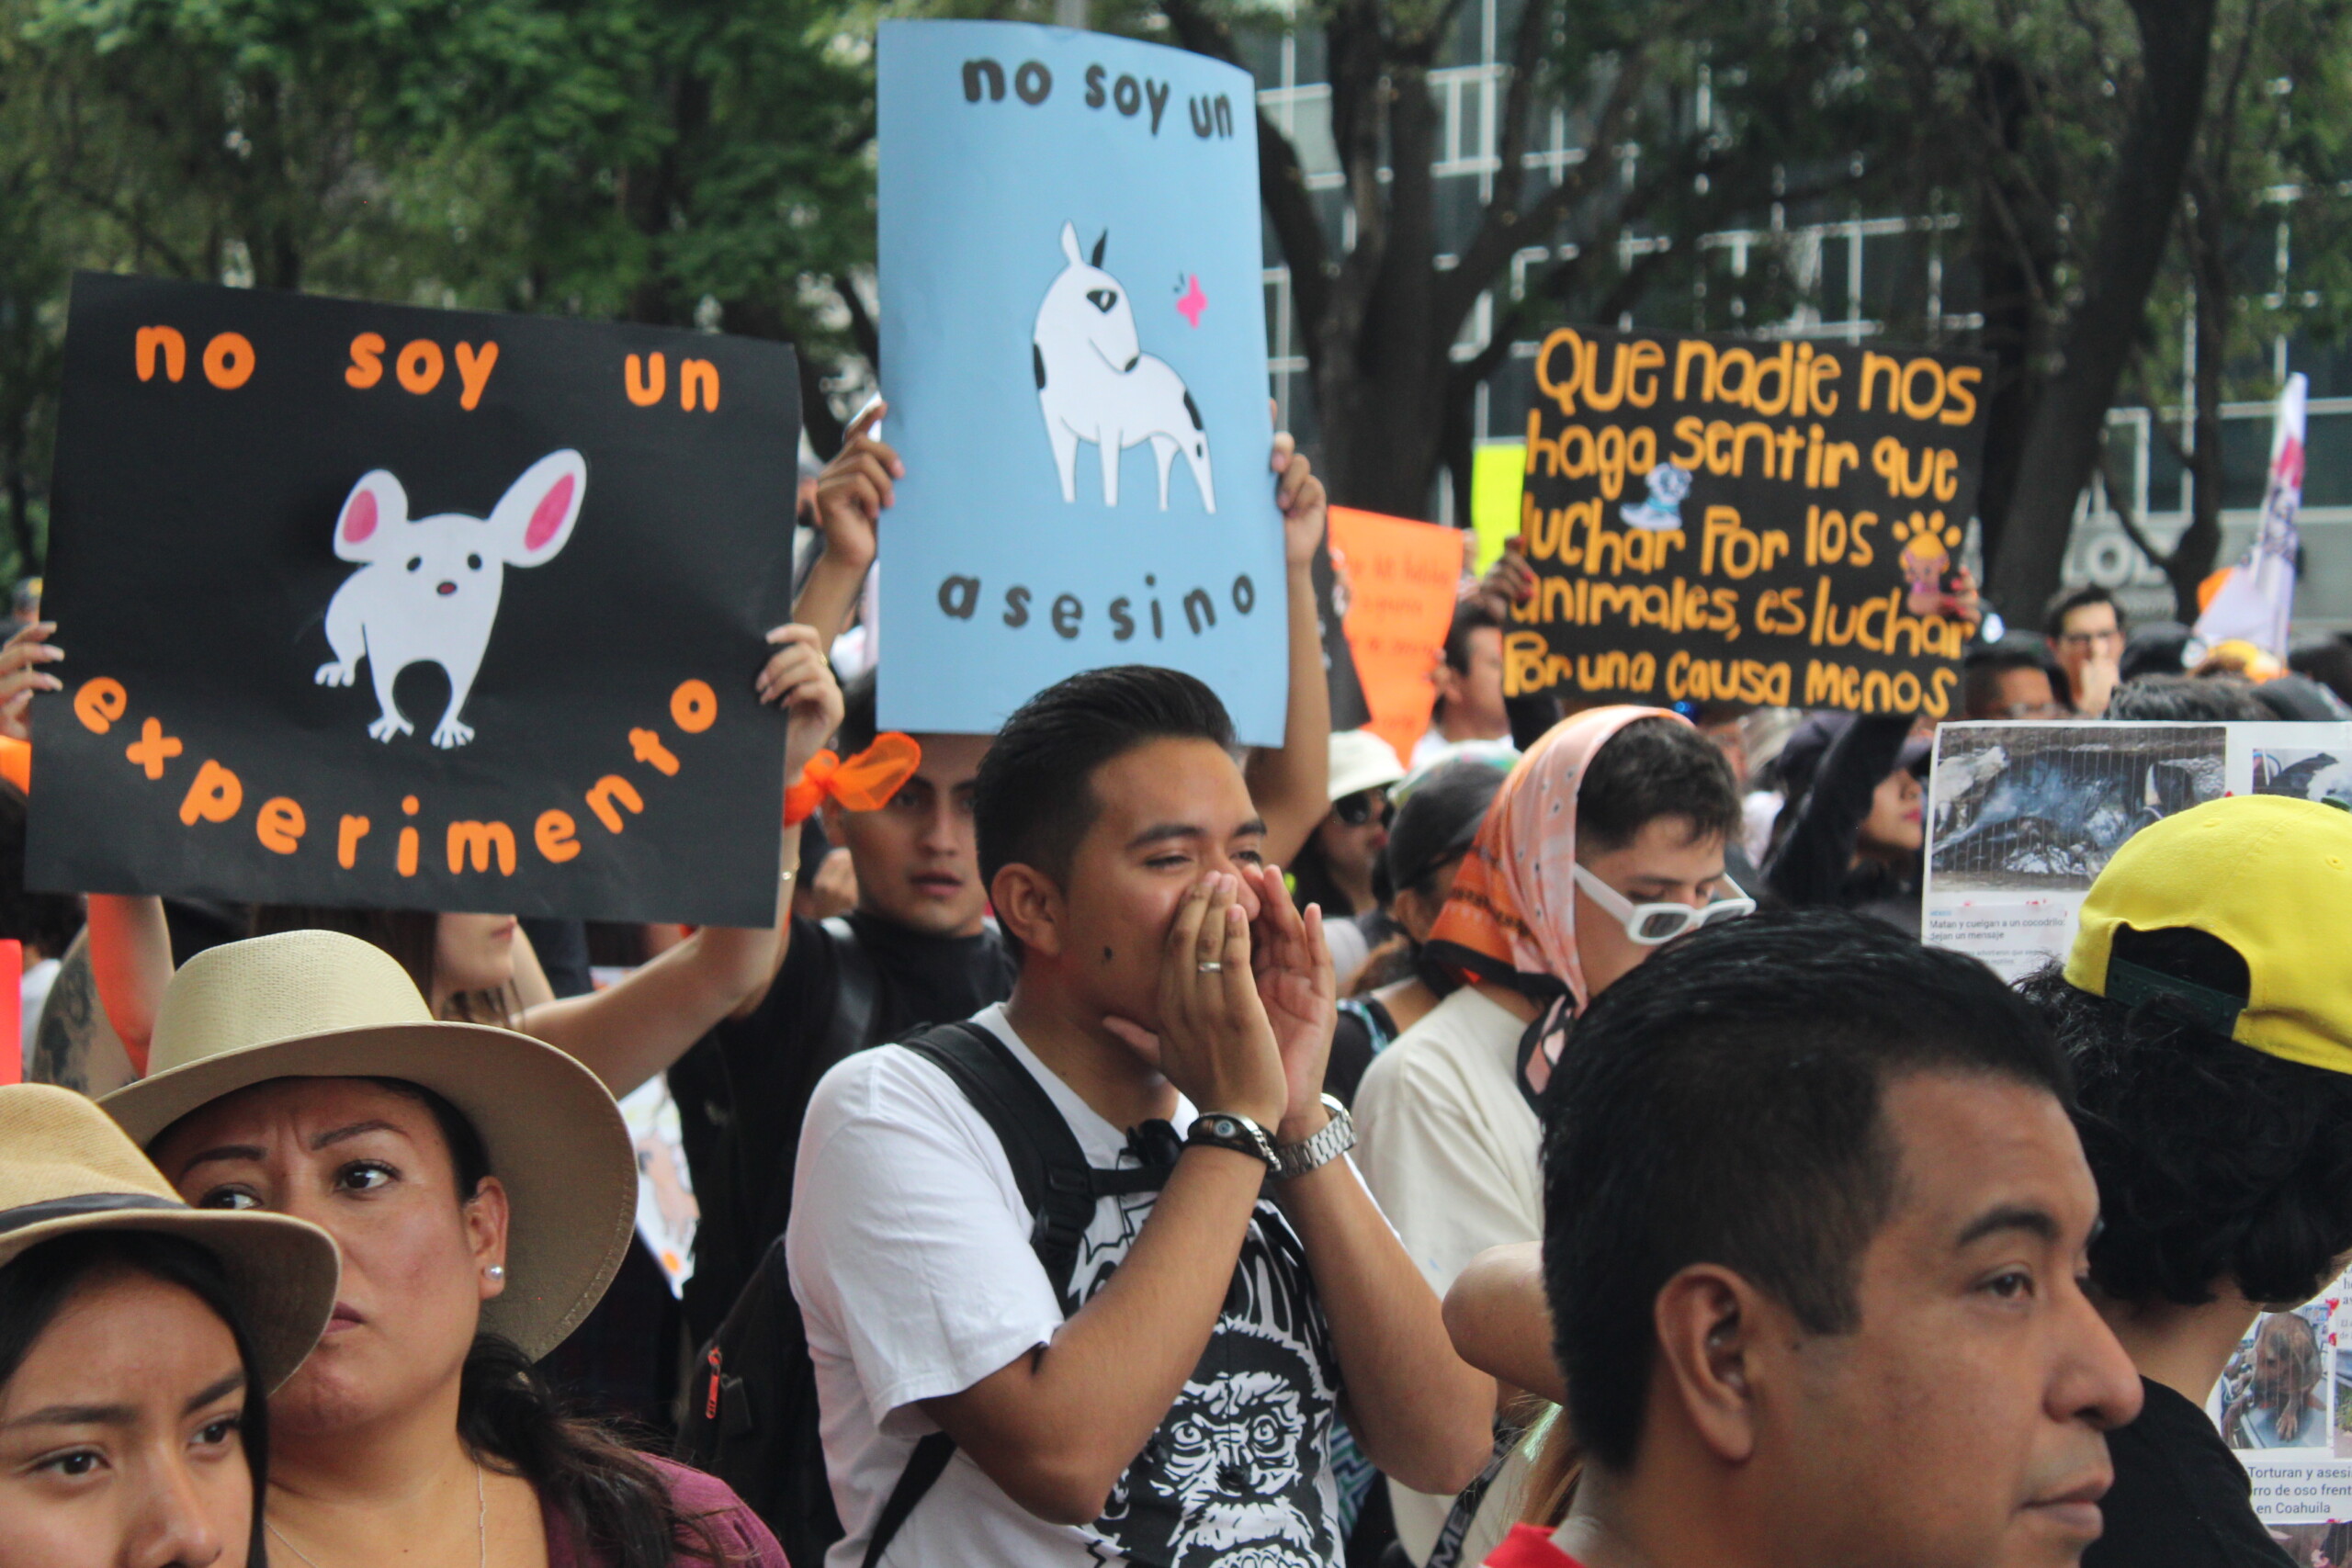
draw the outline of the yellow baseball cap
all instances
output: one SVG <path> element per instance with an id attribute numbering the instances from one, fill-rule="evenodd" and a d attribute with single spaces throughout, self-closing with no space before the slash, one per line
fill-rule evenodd
<path id="1" fill-rule="evenodd" d="M 2276 1057 L 2352 1075 L 2352 966 L 2345 957 L 2352 929 L 2352 812 L 2306 800 L 2258 795 L 2222 798 L 2165 818 L 2133 835 L 2113 855 L 2086 895 L 2064 977 L 2076 988 L 2128 1004 L 2165 992 L 2200 1009 L 2217 1032 Z M 2112 958 L 2115 934 L 2125 927 L 2139 932 L 2190 928 L 2227 943 L 2246 964 L 2250 983 L 2245 1001 Z"/>

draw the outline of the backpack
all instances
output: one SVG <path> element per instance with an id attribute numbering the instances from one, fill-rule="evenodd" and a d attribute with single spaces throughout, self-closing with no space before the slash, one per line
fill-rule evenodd
<path id="1" fill-rule="evenodd" d="M 699 1096 L 681 1095 L 681 1115 L 688 1118 L 685 1141 L 701 1214 L 695 1243 L 695 1269 L 684 1292 L 689 1329 L 697 1337 L 713 1333 L 737 1296 L 755 1287 L 766 1244 L 782 1231 L 778 1208 L 788 1203 L 790 1168 L 800 1122 L 816 1084 L 831 1066 L 882 1041 L 881 976 L 845 918 L 834 915 L 819 924 L 834 959 L 836 980 L 833 1004 L 821 1030 L 802 1054 L 794 1083 L 763 1118 L 760 1135 L 747 1139 L 737 1122 L 739 1100 L 714 1045 L 707 1062 L 688 1061 L 687 1067 L 700 1067 Z M 773 1120 L 786 1123 L 786 1136 L 774 1135 Z M 673 1088 L 680 1080 L 679 1069 L 673 1068 Z"/>
<path id="2" fill-rule="evenodd" d="M 678 1460 L 726 1481 L 775 1532 L 792 1563 L 813 1568 L 844 1532 L 833 1504 L 820 1433 L 818 1394 L 801 1314 L 790 1289 L 784 1238 L 776 1238 L 697 1360 L 674 1447 Z M 994 1131 L 1005 1151 L 1024 1205 L 1036 1216 L 1030 1243 L 1068 1313 L 1076 1309 L 1069 1289 L 1080 1245 L 1100 1198 L 1158 1190 L 1172 1167 L 1102 1170 L 1090 1165 L 1059 1110 L 1028 1070 L 989 1030 L 967 1022 L 931 1027 L 900 1043 L 943 1069 Z M 887 1501 L 865 1551 L 862 1568 L 874 1568 L 915 1506 L 944 1471 L 956 1445 L 944 1431 L 922 1437 Z"/>

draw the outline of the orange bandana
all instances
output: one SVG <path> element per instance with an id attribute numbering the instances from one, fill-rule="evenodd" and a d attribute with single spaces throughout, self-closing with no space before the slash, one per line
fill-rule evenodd
<path id="1" fill-rule="evenodd" d="M 869 747 L 843 761 L 831 750 L 820 750 L 804 767 L 800 779 L 786 789 L 783 823 L 787 827 L 799 825 L 829 797 L 848 811 L 868 811 L 881 808 L 921 767 L 922 747 L 910 736 L 896 731 L 879 734 Z"/>
<path id="2" fill-rule="evenodd" d="M 1428 941 L 1459 950 L 1435 956 L 1476 980 L 1507 982 L 1512 975 L 1531 980 L 1533 995 L 1561 997 L 1566 1014 L 1579 1013 L 1589 998 L 1575 939 L 1577 792 L 1587 767 L 1605 743 L 1628 724 L 1655 716 L 1689 723 L 1669 709 L 1612 705 L 1574 716 L 1551 728 L 1524 753 L 1493 801 Z M 1556 1002 L 1544 1022 L 1544 1056 L 1555 1058 L 1566 1025 Z M 1532 1076 L 1546 1076 L 1548 1070 L 1531 1063 Z"/>

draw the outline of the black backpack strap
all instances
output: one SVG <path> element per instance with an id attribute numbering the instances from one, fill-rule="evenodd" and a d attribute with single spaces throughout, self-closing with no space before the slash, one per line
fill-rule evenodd
<path id="1" fill-rule="evenodd" d="M 995 1132 L 1004 1149 L 1024 1204 L 1037 1216 L 1030 1242 L 1068 1314 L 1073 1307 L 1069 1292 L 1081 1238 L 1092 1219 L 1097 1195 L 1095 1179 L 1099 1173 L 1091 1168 L 1062 1114 L 1043 1088 L 994 1033 L 981 1025 L 962 1022 L 928 1029 L 900 1043 L 944 1070 Z M 1166 1177 L 1160 1172 L 1150 1184 L 1157 1187 Z"/>
<path id="2" fill-rule="evenodd" d="M 905 1468 L 884 1506 L 863 1556 L 862 1568 L 876 1568 L 882 1555 L 921 1500 L 942 1475 L 956 1449 L 956 1441 L 943 1430 L 925 1435 L 918 1442 Z"/>
<path id="3" fill-rule="evenodd" d="M 1030 1243 L 1068 1314 L 1075 1307 L 1069 1293 L 1079 1248 L 1101 1196 L 1156 1190 L 1164 1184 L 1172 1167 L 1106 1170 L 1091 1168 L 1060 1111 L 1036 1079 L 991 1031 L 975 1023 L 960 1022 L 926 1029 L 899 1043 L 943 1069 L 988 1122 L 1005 1150 L 1023 1202 L 1037 1216 Z M 921 1438 L 877 1518 L 861 1568 L 877 1568 L 883 1552 L 954 1456 L 955 1440 L 943 1431 Z"/>

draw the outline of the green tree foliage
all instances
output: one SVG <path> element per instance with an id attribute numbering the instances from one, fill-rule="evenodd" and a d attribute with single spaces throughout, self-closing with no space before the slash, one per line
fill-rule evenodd
<path id="1" fill-rule="evenodd" d="M 66 280 L 77 265 L 426 303 L 554 311 L 723 329 L 794 342 L 801 350 L 808 428 L 823 450 L 839 439 L 834 395 L 865 379 L 871 323 L 852 280 L 872 265 L 871 50 L 813 0 L 0 0 L 0 491 L 20 561 L 37 555 Z"/>
<path id="2" fill-rule="evenodd" d="M 1405 515 L 1424 512 L 1440 466 L 1450 467 L 1466 494 L 1472 398 L 1515 339 L 1555 319 L 1613 321 L 1691 281 L 1697 235 L 1800 192 L 1815 197 L 1856 180 L 1850 150 L 1887 132 L 1867 119 L 1872 80 L 1851 61 L 1855 35 L 1840 4 L 1799 0 L 1766 7 L 1527 0 L 1511 14 L 1496 149 L 1500 168 L 1466 244 L 1442 247 L 1430 168 L 1439 125 L 1430 77 L 1463 23 L 1464 0 L 1321 0 L 1298 15 L 1325 34 L 1330 63 L 1330 136 L 1345 176 L 1347 245 L 1317 217 L 1297 147 L 1261 114 L 1261 192 L 1292 278 L 1294 306 L 1313 372 L 1327 471 L 1344 502 Z M 1238 60 L 1237 33 L 1269 24 L 1266 13 L 1219 7 L 1214 0 L 1161 0 L 1176 38 L 1200 51 Z M 1455 355 L 1481 295 L 1500 284 L 1498 312 L 1478 354 Z M 1574 132 L 1569 159 L 1529 163 L 1556 113 Z"/>
<path id="3" fill-rule="evenodd" d="M 2130 535 L 2172 585 L 2178 619 L 2195 620 L 2198 587 L 2218 564 L 2225 475 L 2224 401 L 2266 400 L 2278 390 L 2278 344 L 2340 341 L 2352 299 L 2352 193 L 2343 183 L 2352 130 L 2333 89 L 2352 69 L 2352 6 L 2339 0 L 2223 0 L 2216 30 L 2214 69 L 2166 266 L 2153 291 L 2146 327 L 2125 375 L 2130 400 L 2154 410 L 2150 434 L 2188 476 L 2188 525 L 2167 549 L 2132 512 L 2131 487 L 2120 473 L 2108 477 L 2109 502 Z M 2176 417 L 2167 417 L 2185 386 L 2190 393 Z"/>
<path id="4" fill-rule="evenodd" d="M 1502 6 L 1496 173 L 1466 235 L 1440 240 L 1435 71 L 1461 61 L 1469 0 L 1096 0 L 1092 25 L 1238 60 L 1286 28 L 1317 32 L 1329 59 L 1329 151 L 1316 153 L 1261 115 L 1261 192 L 1312 372 L 1322 466 L 1340 500 L 1408 515 L 1425 512 L 1442 468 L 1466 491 L 1476 390 L 1504 366 L 1510 344 L 1565 321 L 1745 331 L 1802 326 L 1823 285 L 1774 235 L 1843 214 L 1919 218 L 1917 279 L 1931 244 L 1948 280 L 1943 311 L 1917 286 L 1873 303 L 1887 337 L 1983 349 L 1996 361 L 1983 515 L 2005 602 L 2027 608 L 2053 583 L 2076 495 L 2096 467 L 2109 403 L 2179 382 L 2183 344 L 2196 348 L 2199 414 L 2270 389 L 2257 339 L 2336 334 L 2349 118 L 2339 107 L 2350 0 L 1510 0 Z M 875 379 L 871 0 L 0 0 L 0 551 L 38 558 L 65 277 L 78 265 L 391 299 L 701 325 L 793 341 L 801 350 L 808 434 L 830 451 L 849 400 Z M 890 11 L 1048 21 L 1053 0 L 921 0 Z M 2178 584 L 2202 573 L 2219 523 L 2205 512 L 2164 560 Z M 2193 474 L 2219 462 L 2219 432 L 2190 420 L 2177 440 Z M 1730 226 L 1763 235 L 1734 270 L 1698 239 Z M 1337 158 L 1340 204 L 1307 189 L 1306 157 Z M 2271 262 L 2286 220 L 2298 284 L 2281 292 Z"/>

